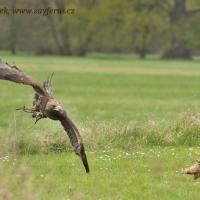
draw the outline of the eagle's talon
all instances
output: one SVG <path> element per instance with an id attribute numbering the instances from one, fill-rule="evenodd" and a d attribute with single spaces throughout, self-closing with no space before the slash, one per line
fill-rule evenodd
<path id="1" fill-rule="evenodd" d="M 35 123 L 35 124 L 40 120 L 46 117 L 41 113 L 39 112 L 40 113 L 36 113 L 35 118 L 36 118 Z"/>
<path id="2" fill-rule="evenodd" d="M 42 117 L 37 118 L 36 116 L 36 119 L 34 123 L 35 124 L 44 117 Z"/>
<path id="3" fill-rule="evenodd" d="M 33 113 L 35 111 L 32 109 L 26 108 L 24 105 L 22 108 L 18 108 L 15 110 L 21 110 L 27 113 Z"/>
<path id="4" fill-rule="evenodd" d="M 19 83 L 26 85 L 32 86 L 36 93 L 35 93 L 33 101 L 33 105 L 32 109 L 28 109 L 24 106 L 15 110 L 21 110 L 27 113 L 31 113 L 32 117 L 36 119 L 35 124 L 42 118 L 48 118 L 54 120 L 59 120 L 69 137 L 71 144 L 75 149 L 75 151 L 80 157 L 87 173 L 89 173 L 89 167 L 82 140 L 81 136 L 78 129 L 71 119 L 67 115 L 65 111 L 59 103 L 53 98 L 51 90 L 51 80 L 52 76 L 47 79 L 42 85 L 40 84 L 30 76 L 24 73 L 23 71 L 16 67 L 0 61 L 0 79 L 14 82 Z"/>

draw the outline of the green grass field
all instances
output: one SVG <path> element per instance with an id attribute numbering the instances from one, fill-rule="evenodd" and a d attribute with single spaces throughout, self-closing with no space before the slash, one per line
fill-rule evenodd
<path id="1" fill-rule="evenodd" d="M 198 58 L 192 61 L 164 61 L 153 57 L 143 61 L 130 56 L 106 55 L 91 55 L 84 58 L 69 57 L 22 55 L 12 56 L 7 53 L 1 52 L 1 58 L 6 61 L 14 63 L 26 72 L 42 82 L 54 71 L 54 77 L 52 82 L 54 95 L 61 102 L 80 129 L 85 142 L 91 169 L 91 173 L 86 175 L 79 159 L 71 150 L 68 139 L 59 123 L 48 120 L 43 120 L 34 125 L 30 115 L 20 112 L 16 112 L 15 109 L 24 106 L 31 107 L 32 103 L 33 89 L 27 86 L 19 85 L 4 81 L 0 81 L 0 111 L 0 199 L 87 199 L 147 199 L 151 200 L 162 199 L 199 199 L 200 191 L 200 182 L 180 173 L 181 167 L 190 166 L 199 156 L 200 132 L 200 62 Z"/>

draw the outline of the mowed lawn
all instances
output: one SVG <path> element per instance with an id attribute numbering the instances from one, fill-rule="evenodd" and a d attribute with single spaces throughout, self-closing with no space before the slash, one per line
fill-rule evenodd
<path id="1" fill-rule="evenodd" d="M 186 200 L 190 199 L 195 200 L 199 200 L 200 190 L 200 180 L 194 181 L 191 176 L 181 174 L 180 169 L 194 162 L 194 157 L 197 157 L 200 150 L 199 148 L 168 148 L 146 148 L 131 150 L 133 151 L 112 150 L 88 152 L 88 156 L 91 169 L 91 174 L 86 174 L 79 160 L 72 153 L 62 154 L 11 156 L 5 157 L 0 160 L 0 197 L 5 197 L 1 199 L 51 199 L 57 199 L 61 200 L 70 199 L 76 200 L 111 199 L 131 199 L 144 200 L 142 199 L 156 200 L 165 199 L 163 200 L 181 199 Z"/>
<path id="2" fill-rule="evenodd" d="M 42 82 L 54 71 L 54 77 L 52 83 L 54 96 L 63 104 L 71 117 L 81 129 L 94 124 L 102 124 L 107 123 L 123 127 L 135 122 L 158 121 L 158 123 L 171 123 L 179 116 L 184 113 L 200 113 L 200 60 L 196 59 L 192 61 L 164 61 L 152 58 L 141 60 L 127 56 L 91 55 L 85 58 L 50 56 L 19 55 L 14 56 L 1 52 L 1 59 L 15 64 L 36 79 Z M 101 199 L 177 199 L 199 199 L 200 193 L 200 182 L 180 173 L 181 168 L 192 164 L 199 155 L 200 151 L 198 147 L 137 147 L 132 149 L 110 148 L 98 148 L 87 151 L 91 169 L 91 173 L 86 175 L 79 158 L 72 153 L 24 155 L 0 153 L 0 199 Z M 46 130 L 64 134 L 62 128 L 58 123 L 48 120 L 44 120 L 35 125 L 28 114 L 17 113 L 15 109 L 24 105 L 31 107 L 32 103 L 33 89 L 27 86 L 19 85 L 4 81 L 0 81 L 0 110 L 0 134 L 5 135 L 11 132 L 17 136 L 22 129 L 27 134 L 42 133 Z"/>

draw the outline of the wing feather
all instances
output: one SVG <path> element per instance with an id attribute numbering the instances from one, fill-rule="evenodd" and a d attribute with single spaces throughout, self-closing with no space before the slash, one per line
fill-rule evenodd
<path id="1" fill-rule="evenodd" d="M 0 61 L 0 79 L 5 80 L 11 81 L 14 82 L 23 84 L 32 86 L 36 92 L 43 96 L 48 96 L 47 92 L 44 89 L 37 81 L 33 79 L 28 75 L 26 74 L 21 70 L 15 66 L 4 62 Z"/>
<path id="2" fill-rule="evenodd" d="M 76 154 L 79 155 L 82 161 L 84 166 L 87 173 L 89 173 L 89 165 L 87 159 L 87 155 L 86 157 L 84 146 L 82 140 L 82 139 L 78 130 L 76 126 L 69 117 L 68 117 L 66 113 L 61 120 L 60 119 L 62 125 L 67 133 L 70 139 L 70 141 L 73 147 Z"/>
<path id="3" fill-rule="evenodd" d="M 43 82 L 43 86 L 45 90 L 49 95 L 50 96 L 52 97 L 51 82 L 52 78 L 54 73 L 53 72 L 49 78 L 48 76 L 48 79 Z"/>

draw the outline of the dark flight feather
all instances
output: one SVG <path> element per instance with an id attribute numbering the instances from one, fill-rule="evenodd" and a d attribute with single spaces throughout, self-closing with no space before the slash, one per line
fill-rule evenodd
<path id="1" fill-rule="evenodd" d="M 38 82 L 33 79 L 28 75 L 26 74 L 21 70 L 14 65 L 11 65 L 7 63 L 0 61 L 0 79 L 5 80 L 11 81 L 14 82 L 23 84 L 32 86 L 37 93 L 44 96 L 48 96 L 47 92 L 44 89 Z"/>
<path id="2" fill-rule="evenodd" d="M 50 77 L 46 80 L 44 81 L 43 86 L 45 90 L 49 95 L 50 96 L 52 97 L 51 82 L 51 81 L 53 77 L 54 73 L 52 73 Z"/>
<path id="3" fill-rule="evenodd" d="M 62 125 L 67 133 L 70 139 L 70 141 L 72 145 L 74 148 L 75 153 L 80 156 L 81 159 L 85 168 L 86 172 L 89 173 L 89 167 L 83 144 L 82 139 L 79 132 L 77 127 L 76 126 L 72 121 L 67 115 L 68 114 L 64 113 L 63 118 L 60 119 L 60 121 Z"/>

